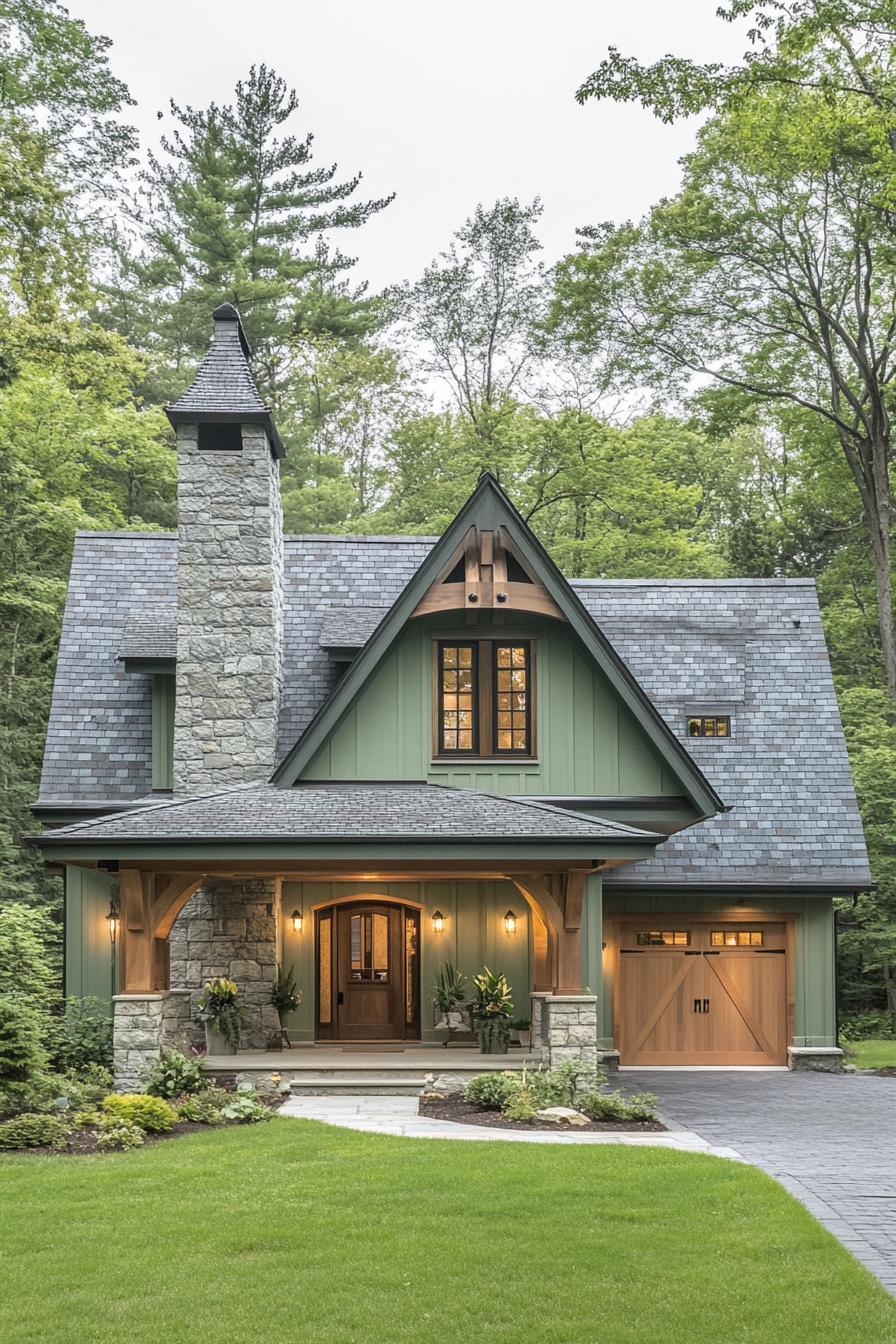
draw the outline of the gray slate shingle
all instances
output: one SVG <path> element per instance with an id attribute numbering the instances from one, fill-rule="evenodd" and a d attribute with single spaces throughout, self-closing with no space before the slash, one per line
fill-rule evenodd
<path id="1" fill-rule="evenodd" d="M 665 882 L 868 882 L 867 859 L 814 587 L 804 580 L 575 581 L 572 586 L 670 725 L 732 811 L 669 839 L 650 862 L 625 870 L 625 880 L 661 885 Z M 150 794 L 150 677 L 125 673 L 117 656 L 128 622 L 174 604 L 177 539 L 173 534 L 79 533 L 76 542 L 45 754 L 41 796 L 44 800 L 131 800 Z M 320 641 L 352 609 L 363 622 L 393 603 L 433 545 L 433 537 L 288 537 L 285 544 L 285 642 L 279 749 L 283 757 L 336 685 L 340 673 Z M 701 707 L 731 713 L 733 734 L 729 742 L 685 738 L 685 715 Z"/>
<path id="2" fill-rule="evenodd" d="M 655 835 L 614 821 L 587 816 L 534 801 L 515 800 L 504 796 L 425 784 L 364 784 L 304 785 L 283 789 L 264 782 L 200 797 L 177 800 L 62 828 L 49 834 L 53 843 L 79 838 L 99 842 L 149 839 L 211 841 L 234 839 L 308 842 L 315 839 L 353 841 L 395 839 L 464 843 L 476 840 L 615 841 L 651 841 Z"/>
<path id="3" fill-rule="evenodd" d="M 117 656 L 122 660 L 176 659 L 176 610 L 172 607 L 159 609 L 149 619 L 133 618 L 126 625 Z"/>

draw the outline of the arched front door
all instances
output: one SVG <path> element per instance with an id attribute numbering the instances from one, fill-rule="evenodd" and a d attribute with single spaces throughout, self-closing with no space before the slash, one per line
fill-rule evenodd
<path id="1" fill-rule="evenodd" d="M 386 902 L 360 901 L 330 906 L 316 912 L 317 992 L 317 1037 L 322 1040 L 373 1041 L 420 1039 L 419 970 L 419 912 L 411 907 Z"/>

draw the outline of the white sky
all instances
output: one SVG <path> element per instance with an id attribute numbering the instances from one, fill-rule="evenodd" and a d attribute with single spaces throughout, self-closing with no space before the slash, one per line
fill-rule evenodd
<path id="1" fill-rule="evenodd" d="M 93 31 L 113 38 L 111 65 L 139 103 L 131 112 L 146 146 L 171 119 L 156 120 L 170 98 L 202 108 L 212 100 L 225 102 L 252 62 L 266 62 L 298 90 L 301 103 L 294 131 L 314 131 L 317 160 L 338 163 L 343 177 L 362 169 L 364 196 L 379 197 L 397 191 L 396 202 L 340 244 L 359 259 L 354 275 L 378 288 L 419 274 L 479 201 L 489 204 L 499 196 L 542 197 L 545 207 L 540 234 L 548 264 L 573 247 L 577 225 L 637 216 L 678 182 L 677 158 L 693 144 L 694 122 L 666 128 L 638 107 L 603 104 L 576 105 L 574 92 L 612 44 L 646 62 L 670 51 L 702 60 L 735 60 L 744 49 L 743 36 L 714 17 L 718 0 L 362 0 L 68 0 L 70 10 Z"/>

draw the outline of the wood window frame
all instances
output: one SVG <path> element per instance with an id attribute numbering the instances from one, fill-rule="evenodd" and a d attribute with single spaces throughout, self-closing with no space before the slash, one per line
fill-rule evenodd
<path id="1" fill-rule="evenodd" d="M 720 714 L 693 713 L 686 716 L 687 735 L 689 739 L 724 741 L 731 740 L 731 714 L 718 713 Z M 693 723 L 700 723 L 700 731 L 695 733 L 690 730 Z M 720 733 L 717 726 L 721 723 L 725 723 L 725 731 Z M 711 732 L 706 732 L 706 725 L 711 723 L 713 728 Z"/>
<path id="2" fill-rule="evenodd" d="M 500 761 L 533 761 L 537 759 L 535 734 L 536 676 L 535 640 L 530 636 L 518 636 L 502 632 L 491 635 L 472 638 L 467 634 L 450 637 L 440 636 L 433 640 L 433 735 L 432 754 L 435 762 L 444 763 L 455 760 Z M 473 647 L 474 683 L 474 705 L 476 746 L 469 750 L 445 749 L 443 741 L 443 706 L 442 651 L 445 647 Z M 496 667 L 498 646 L 524 645 L 526 649 L 527 747 L 497 749 L 497 690 Z"/>

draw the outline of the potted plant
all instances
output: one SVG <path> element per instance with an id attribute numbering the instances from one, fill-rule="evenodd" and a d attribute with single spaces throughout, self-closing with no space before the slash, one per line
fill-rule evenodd
<path id="1" fill-rule="evenodd" d="M 513 1007 L 510 987 L 505 975 L 493 973 L 485 966 L 482 972 L 473 979 L 475 997 L 471 1005 L 471 1017 L 473 1028 L 479 1039 L 481 1054 L 502 1054 L 507 1052 L 510 1033 L 510 1026 Z"/>
<path id="2" fill-rule="evenodd" d="M 302 1001 L 302 992 L 296 986 L 293 965 L 285 969 L 282 965 L 278 963 L 277 974 L 277 979 L 271 995 L 271 1002 L 277 1011 L 280 1022 L 281 1041 L 291 1048 L 291 1043 L 284 1020 L 287 1014 L 298 1008 Z"/>
<path id="3" fill-rule="evenodd" d="M 205 983 L 203 993 L 197 1001 L 198 1019 L 205 1024 L 207 1051 L 209 1055 L 234 1053 L 239 1049 L 240 1034 L 244 1013 L 238 1001 L 239 992 L 236 983 L 224 977 L 217 977 Z"/>
<path id="4" fill-rule="evenodd" d="M 529 1050 L 531 1046 L 531 1023 L 530 1019 L 519 1019 L 510 1022 L 510 1030 L 517 1033 L 518 1043 L 523 1050 Z"/>
<path id="5" fill-rule="evenodd" d="M 435 1024 L 435 1030 L 455 1031 L 464 1029 L 465 1025 L 463 1014 L 460 1007 L 464 997 L 466 978 L 451 962 L 439 964 L 432 994 L 432 1001 L 439 1016 Z"/>

